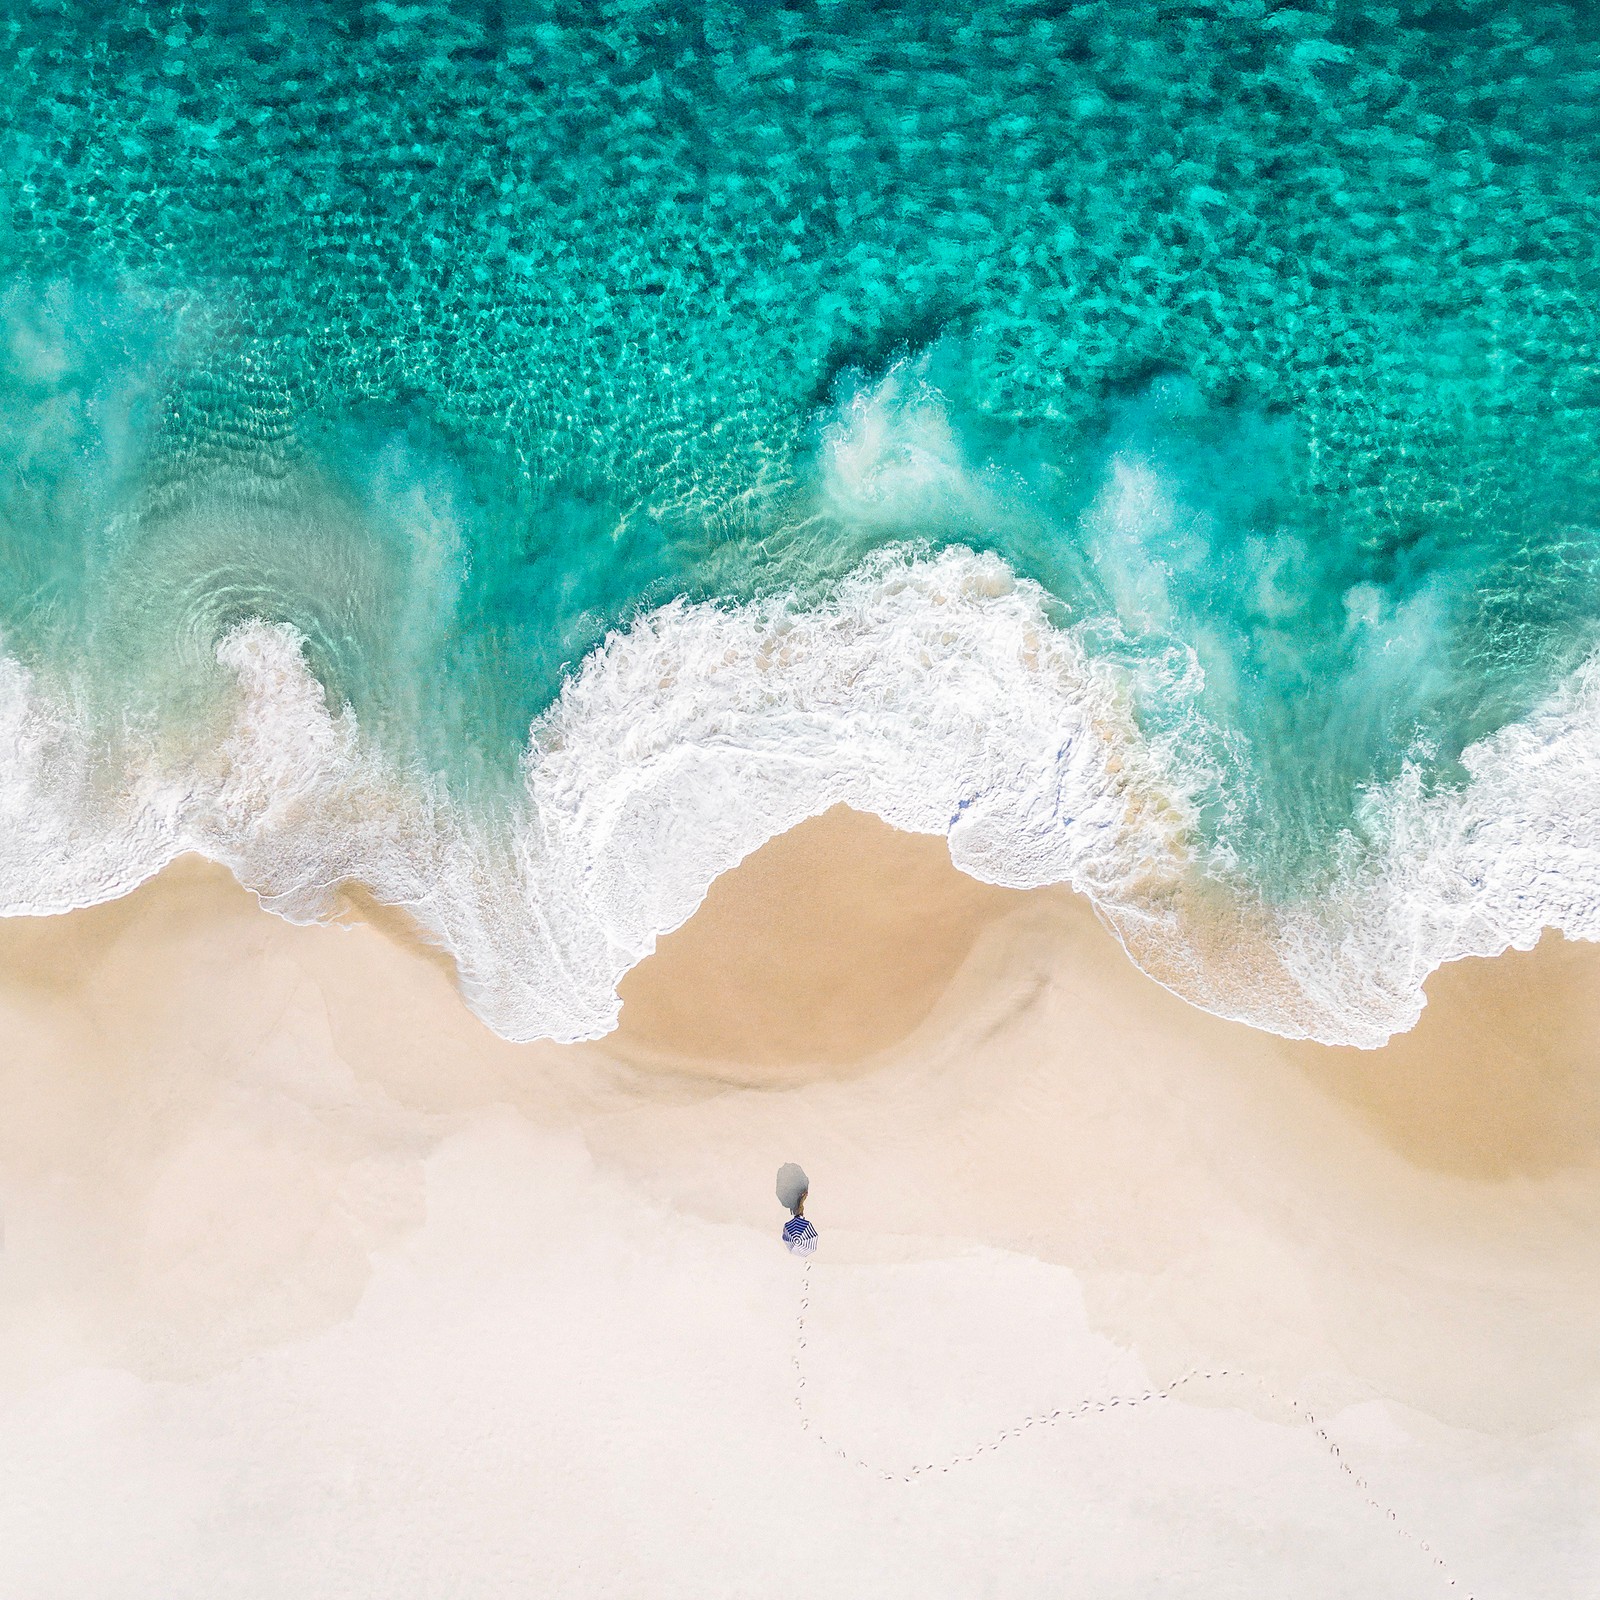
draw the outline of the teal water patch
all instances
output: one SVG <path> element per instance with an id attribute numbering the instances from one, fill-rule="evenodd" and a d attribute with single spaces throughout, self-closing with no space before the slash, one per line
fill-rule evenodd
<path id="1" fill-rule="evenodd" d="M 996 549 L 1133 676 L 1139 719 L 1192 752 L 1207 839 L 1278 894 L 1305 887 L 1358 816 L 1360 792 L 1412 763 L 1451 783 L 1464 746 L 1536 704 L 1593 645 L 1600 611 L 1600 217 L 1600 20 L 1589 6 L 1477 4 L 732 5 L 28 5 L 4 23 L 5 349 L 0 384 L 0 613 L 7 647 L 110 725 L 203 729 L 216 692 L 215 643 L 247 617 L 292 623 L 325 690 L 395 755 L 487 799 L 514 781 L 530 723 L 609 629 L 674 596 L 733 600 L 791 587 L 817 601 L 870 550 L 892 539 Z M 852 467 L 828 447 L 856 408 L 878 404 L 888 433 Z"/>

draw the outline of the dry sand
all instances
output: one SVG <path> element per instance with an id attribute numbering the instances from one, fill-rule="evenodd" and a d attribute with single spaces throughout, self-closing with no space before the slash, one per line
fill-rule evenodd
<path id="1" fill-rule="evenodd" d="M 1588 1596 L 1600 1590 L 1600 949 L 1560 942 L 1436 973 L 1418 1030 L 1373 1053 L 1292 1044 L 1198 1013 L 1140 974 L 1077 896 L 993 890 L 953 871 L 941 845 L 841 811 L 804 825 L 715 884 L 702 910 L 626 980 L 622 1030 L 599 1046 L 510 1046 L 460 1006 L 446 959 L 415 941 L 402 917 L 351 898 L 350 927 L 295 928 L 267 915 L 218 868 L 183 861 L 123 902 L 55 920 L 1 922 L 0 1594 L 31 1596 L 734 1596 L 797 1588 L 821 1596 L 1421 1596 L 1452 1593 L 1418 1547 L 1396 1537 L 1293 1414 L 1251 1382 L 1191 1383 L 1171 1402 L 1027 1433 L 945 1473 L 936 1468 L 1031 1412 L 1228 1365 L 1311 1407 L 1373 1487 L 1478 1600 Z M 800 1268 L 780 1250 L 772 1174 L 785 1158 L 807 1166 L 823 1247 L 813 1266 L 805 1370 L 813 1434 L 799 1429 L 793 1364 Z M 817 1429 L 873 1470 L 828 1454 Z"/>

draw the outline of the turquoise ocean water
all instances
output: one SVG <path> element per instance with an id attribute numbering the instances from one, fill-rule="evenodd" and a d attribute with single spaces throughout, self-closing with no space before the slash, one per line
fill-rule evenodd
<path id="1" fill-rule="evenodd" d="M 1139 957 L 1203 1001 L 1290 1030 L 1372 1042 L 1414 1014 L 1417 983 L 1439 959 L 1528 940 L 1546 923 L 1599 932 L 1589 667 L 1600 627 L 1600 16 L 1584 4 L 1153 4 L 77 4 L 14 6 L 4 21 L 0 249 L 0 771 L 11 838 L 0 852 L 0 904 L 43 912 L 122 892 L 184 847 L 216 855 L 290 914 L 316 915 L 344 879 L 406 903 L 458 953 L 469 998 L 505 1032 L 575 1035 L 606 1026 L 614 981 L 732 860 L 805 811 L 845 798 L 949 836 L 958 862 L 1002 881 L 1071 880 L 1095 893 Z M 1192 922 L 1213 899 L 1259 934 L 1277 973 L 1270 1007 L 1232 990 Z"/>

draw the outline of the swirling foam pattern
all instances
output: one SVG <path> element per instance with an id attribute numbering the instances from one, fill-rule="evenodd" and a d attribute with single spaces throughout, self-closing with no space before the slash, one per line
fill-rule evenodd
<path id="1" fill-rule="evenodd" d="M 1600 608 L 1600 20 L 1589 6 L 1483 3 L 876 6 L 872 4 L 201 4 L 25 7 L 4 22 L 0 250 L 0 906 L 52 912 L 123 892 L 183 848 L 221 858 L 288 915 L 317 916 L 344 879 L 406 904 L 456 952 L 472 1004 L 506 1033 L 587 1036 L 610 1025 L 617 976 L 693 908 L 710 878 L 781 827 L 841 799 L 949 838 L 958 865 L 1008 883 L 1071 881 L 1095 896 L 1137 960 L 1201 1003 L 1285 1031 L 1373 1044 L 1415 1016 L 1422 978 L 1442 959 L 1597 927 L 1594 671 Z"/>

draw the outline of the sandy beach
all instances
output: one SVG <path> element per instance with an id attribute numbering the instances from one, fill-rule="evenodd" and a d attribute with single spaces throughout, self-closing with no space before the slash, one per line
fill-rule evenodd
<path id="1" fill-rule="evenodd" d="M 749 1596 L 1360 1597 L 1577 1598 L 1600 1587 L 1600 948 L 1561 941 L 1436 972 L 1418 1028 L 1374 1053 L 1289 1042 L 1200 1013 L 1139 972 L 1079 896 L 994 889 L 955 872 L 942 844 L 841 810 L 800 826 L 715 883 L 702 909 L 626 979 L 620 1032 L 592 1046 L 509 1045 L 460 1003 L 448 957 L 419 943 L 404 915 L 350 894 L 343 926 L 296 927 L 268 914 L 219 867 L 186 858 L 122 901 L 60 918 L 1 921 L 0 1594 L 33 1597 Z M 781 1249 L 772 1174 L 785 1159 L 806 1165 L 821 1248 L 808 1273 Z M 1094 1409 L 1175 1385 L 1168 1400 Z"/>

